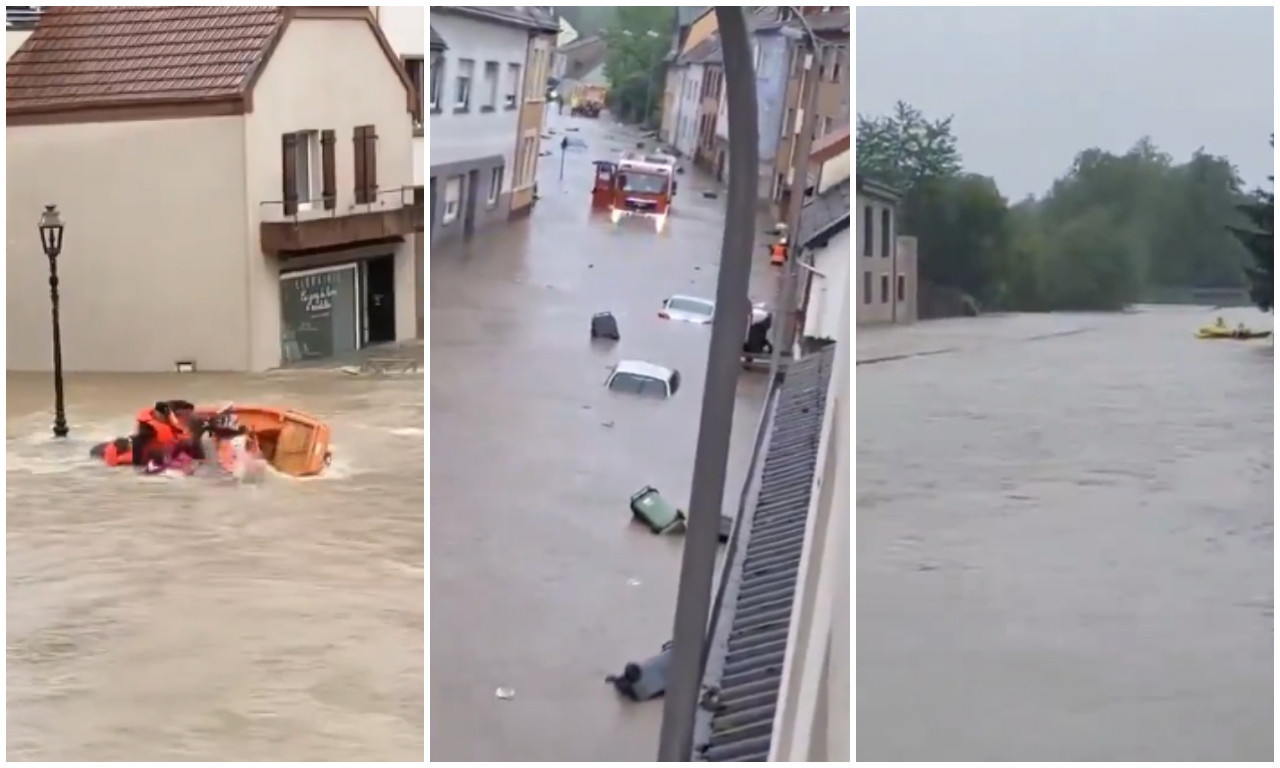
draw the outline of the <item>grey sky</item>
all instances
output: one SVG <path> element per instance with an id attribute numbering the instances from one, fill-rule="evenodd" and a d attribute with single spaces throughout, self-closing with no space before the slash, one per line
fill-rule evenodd
<path id="1" fill-rule="evenodd" d="M 861 114 L 886 114 L 898 99 L 909 102 L 933 118 L 954 115 L 953 128 L 968 170 L 993 176 L 1010 200 L 1046 191 L 1080 150 L 1093 146 L 1121 152 L 1145 134 L 1179 160 L 1199 147 L 1232 158 L 1249 186 L 1264 183 L 1273 165 L 1267 137 L 1273 132 L 1273 8 L 874 8 L 856 9 L 856 110 Z"/>

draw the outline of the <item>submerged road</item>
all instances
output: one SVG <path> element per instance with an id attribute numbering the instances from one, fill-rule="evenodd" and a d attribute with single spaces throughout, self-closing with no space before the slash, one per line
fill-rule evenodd
<path id="1" fill-rule="evenodd" d="M 687 503 L 710 328 L 658 319 L 661 300 L 674 292 L 713 297 L 723 224 L 723 200 L 703 199 L 699 190 L 712 186 L 691 172 L 681 176 L 675 211 L 662 235 L 640 219 L 613 226 L 588 211 L 594 160 L 612 158 L 636 140 L 610 122 L 551 115 L 550 128 L 584 140 L 587 150 L 569 150 L 564 181 L 558 181 L 560 132 L 542 143 L 556 150 L 539 161 L 540 200 L 530 218 L 431 255 L 431 724 L 433 760 L 617 761 L 654 759 L 662 704 L 622 702 L 603 680 L 626 662 L 650 656 L 670 637 L 680 563 L 681 538 L 657 538 L 630 523 L 629 495 L 649 483 L 682 507 Z M 617 396 L 602 387 L 609 366 L 621 358 L 637 358 L 677 368 L 684 379 L 679 393 L 668 402 Z M 727 501 L 735 508 L 764 394 L 764 375 L 747 373 L 740 382 Z M 589 342 L 589 317 L 602 309 L 618 315 L 622 339 L 617 344 Z M 771 301 L 774 281 L 763 247 L 758 249 L 753 299 Z M 514 692 L 509 700 L 494 695 L 500 686 Z"/>
<path id="2" fill-rule="evenodd" d="M 7 755 L 14 761 L 188 761 L 420 760 L 423 753 L 423 376 L 370 377 L 313 371 L 262 375 L 73 375 L 67 381 L 70 439 L 51 439 L 51 384 L 48 375 L 8 374 L 6 443 L 7 517 Z M 292 406 L 326 418 L 333 430 L 334 465 L 325 476 L 300 481 L 274 476 L 252 486 L 212 477 L 143 477 L 127 469 L 108 469 L 86 458 L 92 443 L 129 432 L 132 414 L 151 401 L 177 397 L 208 404 L 227 400 Z"/>
<path id="3" fill-rule="evenodd" d="M 1270 761 L 1273 747 L 1273 345 L 1194 340 L 1191 331 L 1213 318 L 1208 309 L 1151 309 L 1128 315 L 996 317 L 860 332 L 857 377 L 857 758 L 875 761 Z M 1234 310 L 1226 319 L 1270 327 L 1270 317 Z M 895 352 L 928 356 L 872 363 Z"/>

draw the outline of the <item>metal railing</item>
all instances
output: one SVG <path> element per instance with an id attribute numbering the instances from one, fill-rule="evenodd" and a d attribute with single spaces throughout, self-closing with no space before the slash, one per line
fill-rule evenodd
<path id="1" fill-rule="evenodd" d="M 330 198 L 301 198 L 295 201 L 275 200 L 259 202 L 259 220 L 268 223 L 300 223 L 368 213 L 399 210 L 422 204 L 418 197 L 418 187 L 405 186 L 378 190 L 371 201 L 363 203 L 355 202 L 353 194 L 349 199 L 344 195 L 338 195 L 333 206 L 327 208 L 325 204 Z M 285 211 L 290 203 L 297 207 L 291 214 Z"/>

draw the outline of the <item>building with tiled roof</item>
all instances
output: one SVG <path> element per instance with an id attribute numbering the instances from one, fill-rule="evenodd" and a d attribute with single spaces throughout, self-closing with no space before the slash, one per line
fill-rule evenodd
<path id="1" fill-rule="evenodd" d="M 7 258 L 8 365 L 11 370 L 47 370 L 51 358 L 49 335 L 30 332 L 48 323 L 47 266 L 33 229 L 45 205 L 56 204 L 66 222 L 66 247 L 60 258 L 63 358 L 67 369 L 85 371 L 172 371 L 179 362 L 204 370 L 264 370 L 284 363 L 342 355 L 366 344 L 415 336 L 415 274 L 412 242 L 421 226 L 421 198 L 413 186 L 412 152 L 415 89 L 368 6 L 298 7 L 46 7 L 35 29 L 8 61 L 6 70 L 7 220 L 11 234 Z M 144 344 L 130 343 L 139 331 L 136 305 L 149 305 Z"/>

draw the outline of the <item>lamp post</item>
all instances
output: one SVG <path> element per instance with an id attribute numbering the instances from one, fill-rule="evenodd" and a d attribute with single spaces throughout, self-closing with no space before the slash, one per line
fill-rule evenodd
<path id="1" fill-rule="evenodd" d="M 63 244 L 64 225 L 56 205 L 47 205 L 40 218 L 39 225 L 42 247 L 49 263 L 49 280 L 51 303 L 54 367 L 55 413 L 53 433 L 56 438 L 66 438 L 69 432 L 65 416 L 60 323 L 59 310 L 59 281 L 57 273 L 57 259 L 61 252 Z"/>

